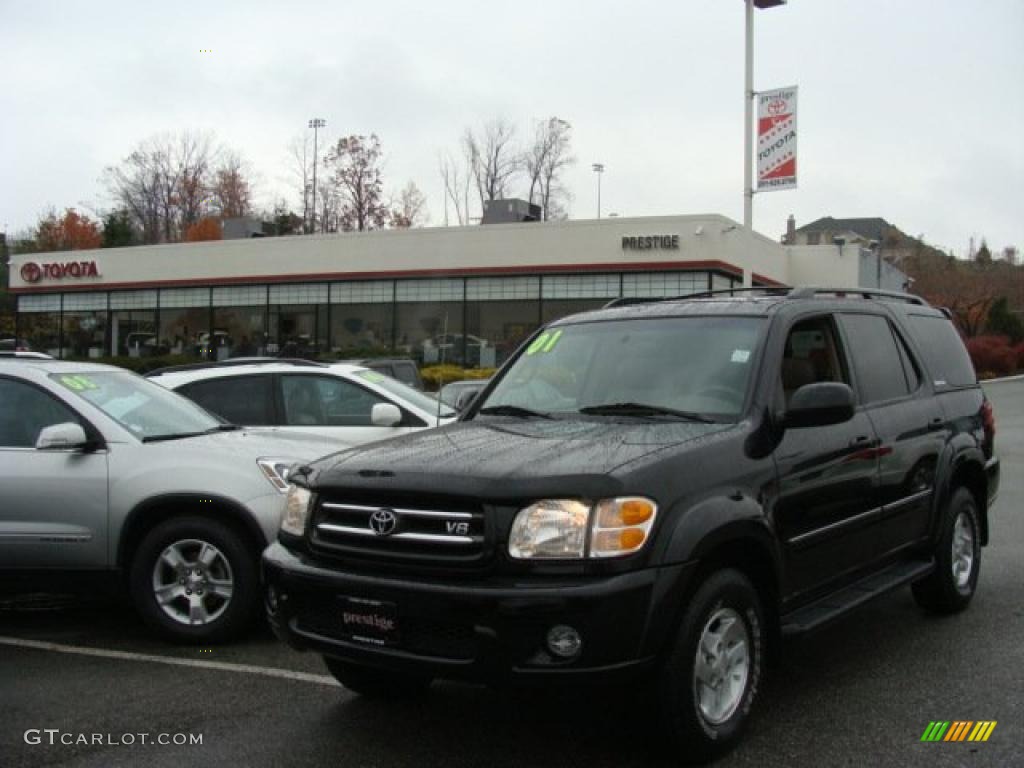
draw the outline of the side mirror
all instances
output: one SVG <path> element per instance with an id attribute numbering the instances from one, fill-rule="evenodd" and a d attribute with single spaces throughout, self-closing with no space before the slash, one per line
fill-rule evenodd
<path id="1" fill-rule="evenodd" d="M 831 382 L 819 382 L 805 385 L 797 389 L 792 395 L 783 420 L 783 426 L 790 428 L 799 428 L 824 426 L 846 422 L 853 417 L 855 404 L 853 392 L 849 386 L 843 383 Z"/>
<path id="2" fill-rule="evenodd" d="M 462 393 L 457 397 L 455 405 L 455 410 L 460 413 L 467 409 L 474 401 L 480 392 L 480 390 L 470 390 Z"/>
<path id="3" fill-rule="evenodd" d="M 402 420 L 402 414 L 399 408 L 395 405 L 391 403 L 378 403 L 373 406 L 371 412 L 371 425 L 378 427 L 390 427 L 397 426 Z"/>
<path id="4" fill-rule="evenodd" d="M 83 449 L 88 443 L 88 439 L 82 426 L 72 421 L 44 427 L 40 432 L 35 445 L 36 450 L 64 450 Z"/>

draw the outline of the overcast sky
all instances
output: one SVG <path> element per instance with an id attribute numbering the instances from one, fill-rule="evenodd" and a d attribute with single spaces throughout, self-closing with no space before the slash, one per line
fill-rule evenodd
<path id="1" fill-rule="evenodd" d="M 517 125 L 524 139 L 535 121 L 554 115 L 571 122 L 577 166 L 569 175 L 573 219 L 596 215 L 595 161 L 605 163 L 602 210 L 628 216 L 713 212 L 742 219 L 743 7 L 741 0 L 601 0 L 378 2 L 64 2 L 0 0 L 0 228 L 14 231 L 30 226 L 45 207 L 109 208 L 100 175 L 142 139 L 165 130 L 210 129 L 260 172 L 258 201 L 267 204 L 280 195 L 295 198 L 288 179 L 287 144 L 315 116 L 328 120 L 320 139 L 376 131 L 386 152 L 385 179 L 394 191 L 413 179 L 427 195 L 432 225 L 445 221 L 437 152 L 455 148 L 463 129 L 500 115 Z M 802 225 L 820 216 L 882 216 L 905 231 L 962 255 L 971 237 L 986 237 L 994 250 L 1012 243 L 1024 249 L 1024 15 L 1023 0 L 790 0 L 789 5 L 756 13 L 755 89 L 799 85 L 799 189 L 759 194 L 755 199 L 755 229 L 777 238 L 791 212 Z"/>

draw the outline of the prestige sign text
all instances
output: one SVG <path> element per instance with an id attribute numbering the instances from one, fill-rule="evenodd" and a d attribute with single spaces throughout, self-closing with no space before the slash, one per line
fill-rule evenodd
<path id="1" fill-rule="evenodd" d="M 679 250 L 679 234 L 669 235 L 631 236 L 622 236 L 622 250 L 652 250 L 656 249 L 671 250 Z"/>

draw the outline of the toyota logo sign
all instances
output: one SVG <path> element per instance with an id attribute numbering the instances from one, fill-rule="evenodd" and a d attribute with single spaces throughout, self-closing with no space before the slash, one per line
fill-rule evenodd
<path id="1" fill-rule="evenodd" d="M 387 536 L 393 534 L 396 528 L 398 520 L 394 510 L 383 508 L 372 513 L 369 520 L 369 525 L 375 534 L 382 536 Z"/>
<path id="2" fill-rule="evenodd" d="M 27 283 L 38 283 L 42 276 L 42 269 L 36 262 L 27 262 L 20 267 L 20 275 L 23 281 Z"/>

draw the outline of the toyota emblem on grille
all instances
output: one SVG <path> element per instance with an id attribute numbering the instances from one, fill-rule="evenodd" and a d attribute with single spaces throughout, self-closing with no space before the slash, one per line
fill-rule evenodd
<path id="1" fill-rule="evenodd" d="M 381 508 L 372 513 L 369 520 L 369 525 L 375 534 L 382 536 L 387 536 L 393 534 L 397 526 L 397 517 L 394 511 L 386 508 Z"/>

